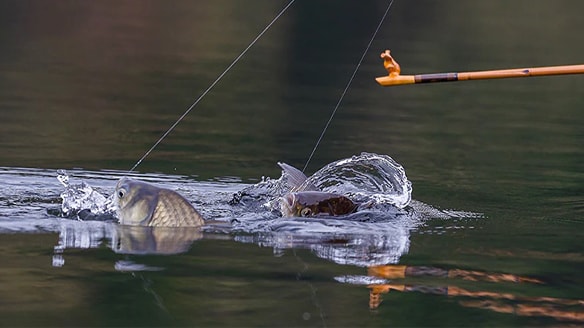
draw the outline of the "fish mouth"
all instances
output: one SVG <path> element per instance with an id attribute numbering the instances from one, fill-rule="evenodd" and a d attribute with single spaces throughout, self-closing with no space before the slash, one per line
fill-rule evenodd
<path id="1" fill-rule="evenodd" d="M 289 217 L 294 216 L 294 212 L 296 199 L 295 195 L 292 193 L 288 193 L 281 198 L 280 206 L 281 212 L 283 217 Z"/>
<path id="2" fill-rule="evenodd" d="M 122 219 L 123 215 L 122 210 L 119 204 L 116 204 L 115 207 L 114 211 L 116 219 L 119 224 L 124 224 L 123 220 Z"/>

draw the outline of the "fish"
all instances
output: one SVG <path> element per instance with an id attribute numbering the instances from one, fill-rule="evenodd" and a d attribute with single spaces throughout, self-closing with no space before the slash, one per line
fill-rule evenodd
<path id="1" fill-rule="evenodd" d="M 281 212 L 284 217 L 302 217 L 325 216 L 334 216 L 350 214 L 356 212 L 357 206 L 352 200 L 345 196 L 340 194 L 321 191 L 309 181 L 305 174 L 299 170 L 288 164 L 279 162 L 278 164 L 283 170 L 290 188 L 290 192 L 286 193 L 281 199 L 280 208 Z"/>
<path id="2" fill-rule="evenodd" d="M 348 198 L 340 194 L 316 191 L 306 191 L 302 192 L 292 192 L 285 195 L 282 200 L 281 213 L 282 211 L 283 216 L 289 217 L 293 216 L 304 217 L 328 215 L 333 216 L 349 214 L 355 212 L 357 206 Z"/>
<path id="3" fill-rule="evenodd" d="M 196 227 L 204 225 L 205 221 L 199 212 L 181 195 L 175 191 L 169 189 L 161 188 L 145 182 L 125 177 L 119 180 L 115 189 L 115 193 L 116 213 L 120 224 L 125 225 L 163 227 Z"/>

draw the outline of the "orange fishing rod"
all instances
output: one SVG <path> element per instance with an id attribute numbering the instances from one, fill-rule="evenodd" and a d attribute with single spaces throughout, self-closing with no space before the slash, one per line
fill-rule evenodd
<path id="1" fill-rule="evenodd" d="M 375 80 L 382 86 L 392 86 L 410 84 L 440 82 L 447 82 L 471 80 L 511 78 L 520 77 L 544 76 L 555 75 L 578 74 L 584 74 L 584 65 L 546 66 L 548 67 L 524 68 L 518 68 L 498 70 L 479 71 L 469 72 L 460 72 L 411 75 L 400 75 L 401 69 L 399 65 L 390 54 L 390 50 L 387 50 L 380 55 L 384 62 L 383 64 L 389 74 L 388 76 L 379 77 Z"/>

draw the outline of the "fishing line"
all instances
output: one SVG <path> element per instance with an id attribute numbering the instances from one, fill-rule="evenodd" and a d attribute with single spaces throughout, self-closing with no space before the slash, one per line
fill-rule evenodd
<path id="1" fill-rule="evenodd" d="M 387 8 L 370 40 L 355 69 L 339 99 L 327 122 L 310 155 L 302 171 L 303 172 L 305 171 L 321 141 L 340 105 L 351 84 L 363 61 L 370 47 L 382 25 L 390 9 L 393 4 L 394 0 L 391 0 L 389 3 Z"/>
<path id="2" fill-rule="evenodd" d="M 134 171 L 141 163 L 158 145 L 191 111 L 201 100 L 228 72 L 246 53 L 263 35 L 283 14 L 294 2 L 296 0 L 291 0 L 279 13 L 258 35 L 233 61 L 217 78 L 192 104 L 179 118 L 154 144 L 135 164 L 129 171 L 130 172 Z"/>
<path id="3" fill-rule="evenodd" d="M 149 293 L 153 295 L 155 303 L 163 312 L 169 316 L 170 316 L 170 314 L 166 307 L 164 306 L 162 298 L 152 289 L 152 282 L 151 280 L 146 278 L 141 274 L 139 275 L 142 281 L 144 290 Z"/>
<path id="4" fill-rule="evenodd" d="M 327 327 L 325 319 L 325 314 L 322 307 L 319 302 L 317 296 L 317 290 L 311 282 L 307 280 L 304 280 L 310 288 L 312 301 L 314 306 L 318 309 L 320 318 L 323 324 L 323 327 Z M 300 281 L 303 273 L 305 273 L 308 269 L 308 264 L 302 260 L 296 251 L 296 248 L 292 248 L 293 254 L 297 261 L 302 264 L 303 268 L 300 272 L 297 273 L 296 278 L 297 281 Z M 310 319 L 310 315 L 309 313 L 303 313 L 303 317 L 306 321 Z M 306 317 L 304 316 L 307 314 L 309 315 Z"/>

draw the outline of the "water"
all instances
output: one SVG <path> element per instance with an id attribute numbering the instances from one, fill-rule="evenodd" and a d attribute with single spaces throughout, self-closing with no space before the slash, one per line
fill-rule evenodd
<path id="1" fill-rule="evenodd" d="M 407 74 L 583 63 L 584 46 L 581 2 L 517 1 L 462 2 L 458 1 L 396 1 L 309 167 L 309 175 L 331 162 L 366 151 L 389 155 L 404 167 L 413 189 L 412 198 L 443 211 L 484 213 L 484 217 L 430 217 L 413 226 L 384 224 L 385 232 L 364 238 L 348 235 L 307 234 L 209 230 L 145 254 L 135 254 L 135 244 L 120 242 L 135 234 L 107 222 L 80 222 L 58 217 L 63 187 L 56 178 L 58 169 L 66 169 L 74 183 L 84 181 L 102 195 L 110 195 L 115 183 L 286 4 L 272 1 L 241 2 L 227 0 L 203 2 L 82 2 L 7 1 L 0 4 L 0 114 L 0 255 L 0 315 L 5 326 L 515 326 L 581 325 L 584 320 L 582 267 L 584 153 L 583 76 L 570 76 L 465 82 L 392 88 L 378 87 L 373 78 L 386 74 L 378 55 L 388 47 Z M 262 176 L 279 178 L 278 160 L 302 168 L 387 4 L 379 1 L 336 3 L 298 1 L 152 154 L 138 168 L 134 176 L 179 191 L 210 217 L 230 217 L 224 206 L 236 192 L 260 181 Z M 142 231 L 133 240 L 166 240 L 163 233 Z M 266 222 L 262 213 L 254 223 Z"/>

